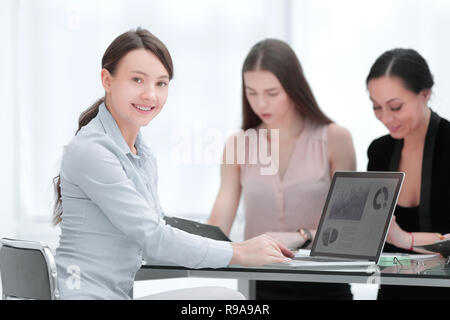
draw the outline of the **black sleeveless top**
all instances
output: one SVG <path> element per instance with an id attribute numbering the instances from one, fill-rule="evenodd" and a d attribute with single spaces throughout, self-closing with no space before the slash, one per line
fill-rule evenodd
<path id="1" fill-rule="evenodd" d="M 418 207 L 408 208 L 397 206 L 394 213 L 398 225 L 407 232 L 437 232 L 443 234 L 450 233 L 450 122 L 440 117 L 432 110 L 428 130 L 426 135 L 422 165 L 422 180 L 420 198 L 420 203 Z M 368 171 L 398 171 L 400 157 L 403 144 L 403 140 L 396 140 L 387 135 L 373 141 L 369 147 L 367 152 L 369 160 Z M 381 285 L 378 294 L 378 299 L 450 299 L 450 288 L 403 286 Z M 386 242 L 383 252 L 410 252 L 394 246 Z"/>
<path id="2" fill-rule="evenodd" d="M 404 208 L 398 207 L 395 212 L 397 222 L 402 229 L 409 232 L 437 232 L 443 234 L 450 233 L 450 126 L 450 122 L 445 119 L 439 117 L 436 113 L 432 111 L 425 141 L 424 152 L 422 164 L 422 182 L 420 196 L 420 203 L 413 219 L 405 218 L 401 216 L 409 217 L 409 212 L 402 212 L 412 208 Z M 367 171 L 398 171 L 402 147 L 403 147 L 403 140 L 399 140 L 393 139 L 389 134 L 373 141 L 369 147 L 367 152 L 369 161 Z"/>

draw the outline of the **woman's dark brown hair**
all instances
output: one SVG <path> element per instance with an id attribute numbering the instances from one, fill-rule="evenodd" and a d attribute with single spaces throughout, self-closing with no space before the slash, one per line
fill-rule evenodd
<path id="1" fill-rule="evenodd" d="M 160 40 L 147 30 L 138 27 L 137 29 L 126 32 L 117 37 L 109 46 L 104 53 L 102 60 L 102 68 L 108 70 L 110 74 L 114 76 L 116 70 L 121 59 L 132 50 L 141 49 L 146 49 L 153 53 L 165 67 L 169 75 L 169 79 L 173 79 L 173 63 L 169 52 L 165 45 Z M 78 123 L 78 128 L 75 135 L 86 125 L 98 115 L 99 107 L 105 100 L 105 96 L 98 100 L 90 107 L 81 113 Z M 56 226 L 62 219 L 62 206 L 60 180 L 60 174 L 53 179 L 53 183 L 56 196 L 53 213 L 53 222 Z"/>
<path id="2" fill-rule="evenodd" d="M 401 79 L 407 89 L 417 94 L 426 89 L 432 89 L 434 82 L 433 76 L 426 61 L 418 52 L 413 49 L 396 48 L 385 52 L 374 62 L 366 79 L 366 86 L 373 79 L 379 78 L 385 76 L 397 77 Z"/>
<path id="3" fill-rule="evenodd" d="M 302 116 L 307 117 L 321 124 L 328 124 L 332 122 L 321 110 L 304 76 L 302 68 L 298 59 L 295 53 L 287 43 L 276 39 L 266 39 L 254 45 L 245 59 L 242 70 L 242 90 L 243 114 L 242 129 L 245 130 L 257 127 L 262 121 L 252 109 L 245 94 L 245 90 L 244 73 L 248 71 L 261 70 L 268 71 L 272 73 L 277 77 L 286 93 L 294 103 L 296 109 Z"/>

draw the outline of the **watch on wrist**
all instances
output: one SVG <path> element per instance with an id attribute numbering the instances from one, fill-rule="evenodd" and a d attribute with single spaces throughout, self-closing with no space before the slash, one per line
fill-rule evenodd
<path id="1" fill-rule="evenodd" d="M 312 241 L 312 235 L 310 231 L 307 229 L 301 228 L 297 230 L 300 234 L 305 240 L 305 241 L 301 247 L 300 248 L 300 249 L 304 249 L 304 248 L 308 247 L 308 246 Z"/>

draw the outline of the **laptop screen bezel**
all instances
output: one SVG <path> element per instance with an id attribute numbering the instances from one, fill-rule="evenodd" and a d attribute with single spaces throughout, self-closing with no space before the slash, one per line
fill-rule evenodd
<path id="1" fill-rule="evenodd" d="M 315 238 L 312 245 L 310 256 L 326 256 L 347 259 L 364 260 L 373 261 L 377 263 L 382 252 L 391 220 L 398 198 L 404 177 L 404 172 L 384 172 L 374 171 L 366 172 L 336 171 L 333 177 L 326 200 L 324 206 Z M 397 183 L 392 203 L 391 204 L 382 235 L 383 242 L 381 240 L 375 255 L 359 255 L 325 252 L 321 252 L 316 249 L 320 237 L 319 235 L 322 229 L 325 219 L 329 204 L 336 180 L 342 178 L 365 178 L 388 179 L 397 179 Z"/>

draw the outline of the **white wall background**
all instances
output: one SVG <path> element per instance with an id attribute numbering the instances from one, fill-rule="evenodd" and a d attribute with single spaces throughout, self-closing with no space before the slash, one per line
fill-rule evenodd
<path id="1" fill-rule="evenodd" d="M 290 43 L 298 55 L 314 93 L 324 111 L 334 120 L 352 132 L 357 153 L 358 169 L 363 171 L 367 165 L 366 150 L 371 140 L 387 132 L 374 118 L 365 87 L 365 78 L 372 63 L 383 51 L 397 47 L 410 47 L 419 51 L 428 61 L 436 82 L 431 107 L 444 117 L 450 118 L 450 79 L 450 45 L 447 34 L 450 24 L 450 2 L 443 0 L 382 0 L 376 1 L 334 0 L 229 0 L 153 1 L 123 0 L 0 0 L 0 86 L 1 108 L 0 145 L 3 155 L 0 159 L 1 179 L 0 235 L 45 241 L 54 246 L 58 240 L 58 228 L 51 227 L 51 213 L 53 197 L 52 178 L 57 174 L 63 146 L 74 136 L 79 114 L 103 94 L 100 82 L 100 61 L 106 47 L 120 33 L 138 26 L 146 28 L 162 39 L 169 49 L 175 64 L 175 77 L 170 85 L 169 98 L 164 110 L 143 132 L 147 141 L 157 154 L 159 165 L 159 191 L 162 205 L 167 214 L 206 219 L 213 204 L 219 185 L 219 162 L 223 143 L 227 136 L 239 128 L 241 116 L 241 87 L 240 74 L 243 61 L 251 46 L 258 41 L 268 37 L 280 38 Z M 242 238 L 242 208 L 232 234 L 235 240 Z M 183 164 L 175 158 L 182 148 L 185 152 Z"/>
<path id="2" fill-rule="evenodd" d="M 422 54 L 427 61 L 434 76 L 435 85 L 430 107 L 446 118 L 450 117 L 450 80 L 448 76 L 450 69 L 448 32 L 450 25 L 450 2 L 442 0 L 384 0 L 374 1 L 343 0 L 337 1 L 329 0 L 307 1 L 292 1 L 291 19 L 292 23 L 291 44 L 299 57 L 311 86 L 320 105 L 332 119 L 349 129 L 352 133 L 357 154 L 358 170 L 365 170 L 367 163 L 366 150 L 372 140 L 379 136 L 387 134 L 387 130 L 375 119 L 365 85 L 365 80 L 371 66 L 384 51 L 397 47 L 412 48 Z"/>

